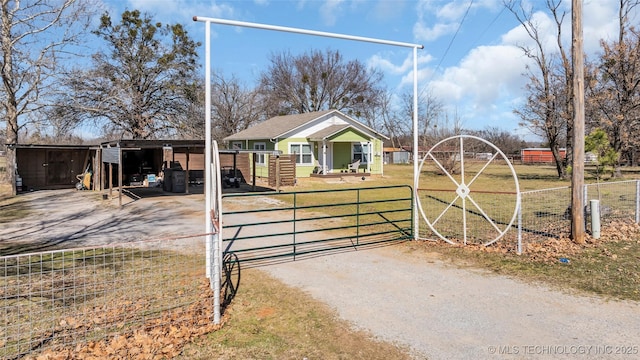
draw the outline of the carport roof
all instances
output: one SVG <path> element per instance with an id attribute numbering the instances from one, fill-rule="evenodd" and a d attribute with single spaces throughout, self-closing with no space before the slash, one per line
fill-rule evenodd
<path id="1" fill-rule="evenodd" d="M 205 148 L 205 140 L 180 140 L 166 139 L 164 140 L 121 140 L 105 142 L 101 143 L 101 147 L 105 148 L 108 147 L 135 148 L 139 148 L 141 149 L 170 147 L 175 148 Z"/>

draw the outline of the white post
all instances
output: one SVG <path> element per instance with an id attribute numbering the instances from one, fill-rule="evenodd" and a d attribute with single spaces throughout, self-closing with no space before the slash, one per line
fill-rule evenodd
<path id="1" fill-rule="evenodd" d="M 371 173 L 371 164 L 373 160 L 373 153 L 372 148 L 373 142 L 371 141 L 370 140 L 367 144 L 367 173 Z"/>
<path id="2" fill-rule="evenodd" d="M 592 236 L 595 240 L 600 238 L 601 223 L 600 220 L 600 215 L 599 200 L 595 199 L 591 200 L 590 199 L 591 219 L 591 224 Z"/>
<path id="3" fill-rule="evenodd" d="M 413 157 L 414 187 L 413 221 L 414 223 L 414 240 L 418 240 L 419 236 L 419 232 L 418 207 L 417 202 L 419 201 L 418 196 L 418 184 L 419 180 L 418 167 L 418 158 L 419 154 L 418 147 L 418 94 L 417 78 L 418 80 L 417 71 L 417 51 L 418 47 L 414 47 L 413 50 Z"/>
<path id="4" fill-rule="evenodd" d="M 517 212 L 518 220 L 517 218 L 518 223 L 517 230 L 517 253 L 518 255 L 522 254 L 522 202 L 519 202 Z M 519 192 L 517 196 L 521 196 Z"/>
<path id="5" fill-rule="evenodd" d="M 639 223 L 640 223 L 640 180 L 636 180 L 636 224 Z"/>
<path id="6" fill-rule="evenodd" d="M 322 175 L 326 175 L 327 173 L 327 148 L 326 139 L 323 139 L 322 142 Z"/>
<path id="7" fill-rule="evenodd" d="M 211 59 L 210 22 L 206 20 L 205 25 L 205 230 L 206 242 L 205 246 L 206 258 L 206 275 L 210 281 L 210 285 L 214 293 L 214 323 L 219 324 L 221 320 L 220 297 L 220 268 L 221 266 L 218 251 L 212 242 L 217 241 L 212 234 L 213 229 L 211 216 L 212 212 L 212 192 L 214 185 L 212 182 L 212 164 L 211 114 Z"/>

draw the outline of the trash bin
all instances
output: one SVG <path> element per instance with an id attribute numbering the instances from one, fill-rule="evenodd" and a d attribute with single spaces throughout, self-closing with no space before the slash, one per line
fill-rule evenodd
<path id="1" fill-rule="evenodd" d="M 171 176 L 171 192 L 178 193 L 184 193 L 186 190 L 186 172 L 182 170 L 173 170 Z"/>
<path id="2" fill-rule="evenodd" d="M 172 179 L 173 169 L 169 168 L 163 170 L 163 191 L 166 191 L 171 192 L 172 190 Z"/>

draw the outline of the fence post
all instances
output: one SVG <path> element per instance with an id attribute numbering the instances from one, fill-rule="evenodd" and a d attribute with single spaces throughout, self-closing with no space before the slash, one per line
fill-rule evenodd
<path id="1" fill-rule="evenodd" d="M 583 218 L 584 222 L 583 227 L 584 225 L 583 231 L 586 231 L 588 227 L 588 222 L 586 214 L 586 210 L 588 199 L 588 184 L 584 184 L 583 187 L 583 203 L 585 207 L 586 208 L 582 209 L 583 213 Z"/>
<path id="2" fill-rule="evenodd" d="M 294 262 L 296 259 L 297 252 L 296 237 L 296 220 L 297 198 L 297 194 L 295 191 L 293 194 L 293 256 Z"/>
<path id="3" fill-rule="evenodd" d="M 357 195 L 356 214 L 356 245 L 359 245 L 359 239 L 360 219 L 360 189 L 357 189 Z"/>
<path id="4" fill-rule="evenodd" d="M 517 234 L 517 254 L 522 254 L 522 205 L 523 201 L 520 201 L 517 212 L 518 219 Z"/>
<path id="5" fill-rule="evenodd" d="M 640 180 L 636 180 L 636 196 L 635 215 L 635 221 L 636 223 L 640 223 Z"/>
<path id="6" fill-rule="evenodd" d="M 590 200 L 591 218 L 591 227 L 592 237 L 595 239 L 600 239 L 600 217 L 599 200 L 594 199 Z"/>

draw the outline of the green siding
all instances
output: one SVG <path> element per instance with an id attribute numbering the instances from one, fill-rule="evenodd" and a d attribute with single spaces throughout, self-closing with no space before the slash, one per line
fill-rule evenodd
<path id="1" fill-rule="evenodd" d="M 311 149 L 314 157 L 317 152 L 316 144 L 313 142 L 309 142 L 307 138 L 288 138 L 286 139 L 282 139 L 278 144 L 278 150 L 280 150 L 285 154 L 289 154 L 289 144 L 293 143 L 300 144 L 310 144 L 312 148 Z M 309 165 L 296 164 L 296 177 L 309 177 L 315 167 L 315 162 Z"/>
<path id="2" fill-rule="evenodd" d="M 331 137 L 328 141 L 332 142 L 333 148 L 333 169 L 329 169 L 338 174 L 342 170 L 346 170 L 352 158 L 352 144 L 355 142 L 372 142 L 372 157 L 370 167 L 372 174 L 381 174 L 383 157 L 382 141 L 379 139 L 370 139 L 363 134 L 351 128 L 343 131 Z M 265 144 L 267 150 L 280 150 L 284 154 L 289 154 L 289 143 L 306 143 L 311 144 L 313 154 L 316 160 L 320 158 L 321 142 L 311 142 L 306 138 L 289 138 L 287 139 L 279 139 L 277 149 L 274 143 L 268 139 L 258 140 L 243 141 L 243 146 L 248 146 L 248 149 L 253 149 L 253 144 L 257 142 Z M 296 176 L 302 178 L 309 177 L 315 167 L 315 163 L 308 165 L 296 164 Z M 269 155 L 265 155 L 265 165 L 257 165 L 255 171 L 257 176 L 262 177 L 268 177 L 268 163 Z M 361 168 L 365 168 L 364 164 Z"/>
<path id="3" fill-rule="evenodd" d="M 345 143 L 334 143 L 333 146 L 334 153 L 333 151 L 334 165 L 335 169 L 338 173 L 341 170 L 346 170 L 348 165 L 351 161 L 351 143 Z"/>
<path id="4" fill-rule="evenodd" d="M 333 136 L 329 139 L 330 141 L 341 142 L 365 142 L 369 141 L 369 138 L 358 132 L 353 130 L 354 129 L 349 128 Z"/>
<path id="5" fill-rule="evenodd" d="M 269 174 L 268 171 L 269 155 L 264 155 L 265 159 L 264 165 L 256 163 L 255 173 L 257 177 L 268 177 Z M 274 144 L 268 139 L 263 140 L 249 140 L 247 145 L 249 150 L 253 149 L 255 143 L 264 143 L 267 151 L 274 151 Z M 253 166 L 253 160 L 254 159 L 250 158 L 251 164 L 250 166 Z M 248 142 L 244 142 L 245 145 Z"/>

